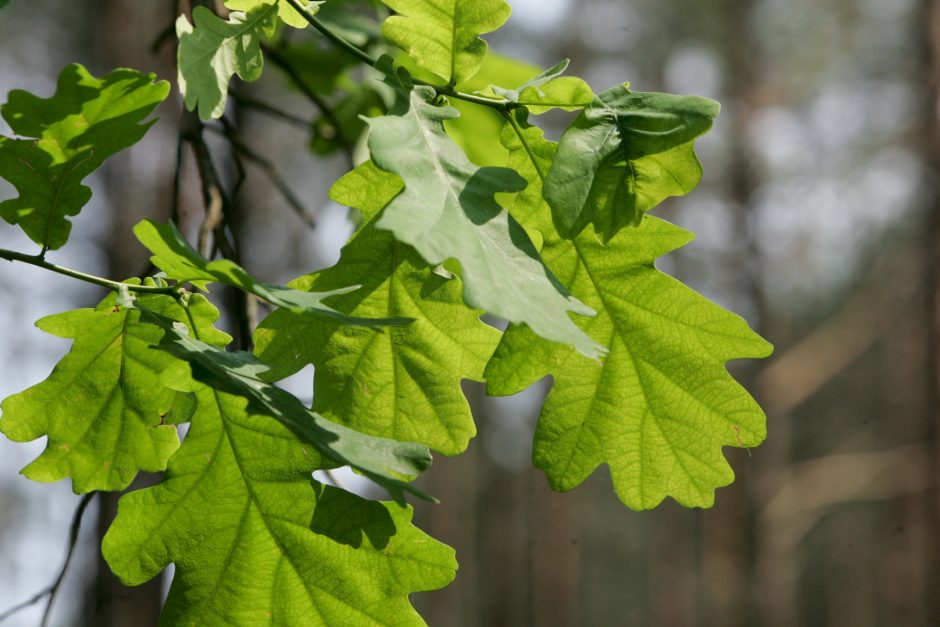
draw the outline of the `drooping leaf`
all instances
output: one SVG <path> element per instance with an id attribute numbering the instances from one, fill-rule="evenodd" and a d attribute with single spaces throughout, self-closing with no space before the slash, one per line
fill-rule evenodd
<path id="1" fill-rule="evenodd" d="M 503 0 L 382 0 L 384 4 L 399 14 L 386 19 L 381 30 L 386 38 L 409 54 L 418 66 L 433 73 L 451 84 L 462 83 L 476 73 L 482 63 L 487 51 L 487 44 L 479 35 L 496 30 L 507 20 L 511 12 L 510 6 Z"/>
<path id="2" fill-rule="evenodd" d="M 199 118 L 206 120 L 219 117 L 224 113 L 228 92 L 228 85 L 233 75 L 238 75 L 242 80 L 250 82 L 259 79 L 263 68 L 263 57 L 260 45 L 262 35 L 272 32 L 279 9 L 279 5 L 255 2 L 257 6 L 248 13 L 236 11 L 230 14 L 228 21 L 224 21 L 207 8 L 198 6 L 193 9 L 193 25 L 183 14 L 176 20 L 176 32 L 179 40 L 178 53 L 178 85 L 188 110 L 198 109 Z"/>
<path id="3" fill-rule="evenodd" d="M 685 506 L 709 507 L 714 501 L 714 490 L 731 482 L 734 474 L 721 453 L 722 446 L 755 446 L 766 436 L 765 416 L 751 397 L 729 376 L 724 364 L 731 359 L 768 356 L 772 347 L 747 327 L 743 319 L 715 305 L 653 266 L 655 259 L 689 242 L 691 234 L 657 218 L 645 217 L 637 228 L 623 231 L 606 246 L 599 243 L 589 227 L 572 240 L 561 239 L 552 228 L 548 209 L 532 189 L 512 206 L 515 215 L 544 234 L 543 258 L 560 275 L 574 278 L 570 289 L 599 311 L 597 317 L 578 321 L 587 333 L 611 347 L 602 364 L 590 362 L 569 349 L 543 341 L 522 326 L 510 326 L 486 371 L 488 393 L 508 395 L 551 373 L 555 384 L 542 410 L 535 436 L 533 463 L 545 471 L 553 488 L 567 491 L 582 483 L 601 463 L 609 466 L 616 492 L 624 503 L 635 509 L 651 509 L 669 495 Z M 511 152 L 511 165 L 534 178 L 548 169 L 555 147 L 537 128 L 524 126 L 524 116 L 520 121 L 529 151 L 508 124 L 502 136 Z"/>
<path id="4" fill-rule="evenodd" d="M 348 316 L 323 303 L 323 299 L 357 290 L 359 285 L 347 286 L 326 292 L 307 292 L 262 282 L 250 276 L 243 268 L 231 261 L 224 259 L 209 261 L 200 255 L 185 239 L 173 223 L 160 225 L 150 220 L 143 220 L 132 229 L 140 242 L 153 253 L 151 261 L 171 278 L 181 283 L 190 283 L 205 291 L 208 283 L 217 282 L 235 287 L 259 297 L 275 305 L 296 313 L 310 312 L 322 317 L 331 318 L 346 324 L 365 326 L 399 325 L 409 323 L 409 319 L 398 318 L 370 319 Z"/>
<path id="5" fill-rule="evenodd" d="M 295 28 L 306 28 L 308 24 L 307 20 L 285 0 L 225 0 L 225 6 L 231 10 L 249 13 L 253 10 L 263 5 L 277 4 L 278 8 L 278 15 L 284 23 Z M 318 1 L 300 0 L 310 14 L 316 14 L 319 7 L 324 2 Z"/>
<path id="6" fill-rule="evenodd" d="M 116 305 L 116 295 L 111 295 L 94 309 L 80 309 L 43 318 L 36 323 L 39 328 L 58 337 L 74 339 L 73 347 L 46 380 L 0 403 L 0 431 L 12 440 L 24 442 L 48 436 L 47 449 L 22 472 L 35 481 L 52 482 L 71 477 L 76 494 L 97 490 L 117 491 L 127 487 L 139 471 L 161 472 L 179 444 L 175 424 L 187 421 L 192 410 L 192 400 L 161 382 L 161 374 L 177 360 L 170 355 L 150 348 L 162 336 L 158 328 L 140 322 L 140 312 Z M 219 312 L 200 295 L 192 299 L 190 311 L 201 334 L 216 345 L 226 345 L 231 338 L 211 327 Z M 185 312 L 169 295 L 141 295 L 140 301 L 180 323 L 190 324 Z"/>
<path id="7" fill-rule="evenodd" d="M 556 227 L 563 237 L 573 238 L 592 222 L 601 241 L 609 241 L 622 227 L 639 224 L 644 214 L 670 196 L 684 195 L 693 189 L 701 179 L 702 170 L 694 151 L 694 140 L 709 130 L 719 111 L 719 103 L 700 97 L 653 93 L 630 92 L 625 84 L 598 95 L 563 134 L 544 186 L 544 194 L 552 209 Z"/>
<path id="8" fill-rule="evenodd" d="M 460 387 L 460 379 L 482 380 L 483 368 L 499 342 L 500 333 L 478 320 L 481 313 L 463 305 L 459 278 L 447 280 L 434 273 L 410 246 L 397 242 L 391 233 L 374 226 L 380 211 L 402 190 L 401 179 L 366 162 L 339 180 L 330 192 L 333 201 L 362 210 L 364 224 L 344 249 L 337 266 L 299 279 L 291 285 L 299 289 L 326 290 L 352 282 L 363 283 L 359 291 L 332 300 L 335 307 L 346 314 L 365 317 L 407 317 L 415 319 L 410 325 L 390 328 L 383 334 L 332 324 L 312 317 L 279 310 L 267 318 L 255 333 L 255 351 L 263 360 L 277 365 L 272 374 L 281 379 L 310 363 L 316 365 L 314 408 L 327 417 L 362 432 L 403 440 L 415 440 L 451 456 L 464 451 L 475 430 L 472 414 Z"/>
<path id="9" fill-rule="evenodd" d="M 225 352 L 190 336 L 185 328 L 155 312 L 143 308 L 142 319 L 165 330 L 158 347 L 181 359 L 190 362 L 193 377 L 211 386 L 215 391 L 248 398 L 253 412 L 266 414 L 281 422 L 314 448 L 335 466 L 348 465 L 387 489 L 396 500 L 403 501 L 403 490 L 428 500 L 435 500 L 407 483 L 426 469 L 431 464 L 431 456 L 427 448 L 418 444 L 365 435 L 328 420 L 305 407 L 301 401 L 289 393 L 261 379 L 269 367 L 250 353 L 242 351 Z"/>
<path id="10" fill-rule="evenodd" d="M 527 107 L 530 113 L 538 115 L 555 108 L 571 111 L 589 106 L 594 101 L 594 95 L 590 86 L 582 78 L 561 76 L 568 66 L 570 60 L 566 59 L 541 73 L 514 89 L 507 89 L 496 86 L 491 86 L 480 93 L 484 95 L 502 97 L 512 102 Z"/>
<path id="11" fill-rule="evenodd" d="M 110 156 L 138 142 L 154 122 L 140 124 L 168 94 L 169 86 L 165 81 L 154 82 L 155 75 L 124 69 L 112 71 L 102 79 L 95 78 L 81 65 L 74 64 L 65 68 L 59 76 L 56 93 L 51 98 L 43 99 L 21 90 L 10 91 L 8 102 L 0 110 L 14 133 L 27 139 L 0 137 L 0 175 L 16 187 L 20 197 L 0 202 L 0 217 L 12 224 L 18 224 L 34 242 L 52 250 L 60 248 L 67 240 L 72 226 L 66 217 L 77 215 L 91 197 L 91 190 L 82 184 L 82 180 L 99 167 Z"/>
<path id="12" fill-rule="evenodd" d="M 605 350 L 585 335 L 572 321 L 567 312 L 591 316 L 592 310 L 576 300 L 544 265 L 524 230 L 495 200 L 495 193 L 520 191 L 527 183 L 512 169 L 474 166 L 444 131 L 443 121 L 459 115 L 454 108 L 434 105 L 435 95 L 432 89 L 424 87 L 411 88 L 410 79 L 403 69 L 396 76 L 401 97 L 396 114 L 370 120 L 369 150 L 377 167 L 402 177 L 406 188 L 386 208 L 376 223 L 377 228 L 391 230 L 397 239 L 414 247 L 429 264 L 439 264 L 453 258 L 459 263 L 465 287 L 464 300 L 469 306 L 486 311 L 507 320 L 526 323 L 538 334 L 554 341 L 572 344 L 585 355 L 596 357 Z"/>
<path id="13" fill-rule="evenodd" d="M 170 460 L 162 484 L 121 497 L 117 517 L 103 540 L 102 552 L 114 572 L 127 584 L 138 585 L 158 575 L 171 562 L 177 567 L 161 620 L 161 625 L 237 625 L 241 626 L 296 625 L 324 626 L 423 625 L 408 600 L 409 593 L 443 587 L 453 579 L 456 566 L 452 549 L 433 540 L 411 524 L 412 508 L 369 501 L 311 480 L 311 471 L 333 465 L 278 421 L 251 411 L 245 398 L 197 385 L 198 411 L 180 449 Z"/>

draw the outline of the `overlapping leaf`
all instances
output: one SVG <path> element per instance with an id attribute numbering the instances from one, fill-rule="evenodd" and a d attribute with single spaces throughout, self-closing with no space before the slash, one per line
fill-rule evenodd
<path id="1" fill-rule="evenodd" d="M 225 6 L 234 11 L 249 13 L 253 10 L 264 5 L 277 4 L 278 10 L 278 15 L 284 23 L 295 28 L 306 28 L 308 24 L 307 20 L 285 0 L 225 0 Z M 312 14 L 316 13 L 319 7 L 324 2 L 318 1 L 300 0 L 300 3 L 305 6 L 308 12 Z"/>
<path id="2" fill-rule="evenodd" d="M 387 489 L 397 501 L 403 501 L 403 490 L 429 500 L 433 499 L 407 483 L 426 469 L 432 463 L 428 449 L 418 444 L 365 435 L 327 420 L 308 409 L 293 395 L 261 379 L 269 367 L 251 354 L 243 351 L 225 352 L 190 336 L 186 329 L 157 313 L 144 309 L 142 319 L 163 328 L 164 333 L 159 344 L 160 349 L 190 363 L 194 378 L 211 386 L 215 391 L 240 396 L 250 400 L 252 413 L 263 413 L 278 420 L 318 451 L 333 466 L 348 465 Z"/>
<path id="3" fill-rule="evenodd" d="M 82 184 L 82 180 L 101 165 L 107 158 L 139 141 L 154 122 L 140 124 L 168 94 L 169 84 L 163 81 L 154 82 L 154 75 L 125 69 L 115 70 L 101 79 L 94 78 L 83 66 L 75 64 L 65 68 L 60 75 L 55 95 L 45 100 L 22 90 L 10 91 L 8 102 L 2 107 L 2 115 L 15 134 L 29 139 L 0 137 L 0 175 L 16 187 L 20 197 L 0 202 L 0 217 L 12 224 L 19 224 L 33 241 L 49 249 L 59 249 L 67 240 L 72 226 L 66 217 L 77 215 L 91 197 L 91 190 Z"/>
<path id="4" fill-rule="evenodd" d="M 555 108 L 571 111 L 589 106 L 594 101 L 594 95 L 590 86 L 581 78 L 561 76 L 568 66 L 570 60 L 566 59 L 541 73 L 514 89 L 509 89 L 493 86 L 483 91 L 483 95 L 501 97 L 514 103 L 525 106 L 530 113 L 538 115 Z"/>
<path id="5" fill-rule="evenodd" d="M 685 506 L 711 506 L 715 488 L 731 483 L 734 475 L 720 451 L 723 446 L 756 446 L 765 436 L 765 417 L 754 401 L 727 373 L 724 363 L 731 359 L 767 356 L 772 348 L 739 319 L 653 267 L 654 259 L 689 242 L 691 234 L 657 218 L 645 217 L 638 228 L 623 231 L 605 247 L 599 243 L 589 228 L 572 240 L 563 240 L 555 234 L 547 210 L 534 189 L 518 196 L 513 214 L 546 236 L 542 252 L 547 264 L 562 276 L 573 277 L 571 289 L 599 312 L 597 317 L 579 321 L 585 331 L 611 348 L 603 363 L 590 362 L 569 349 L 546 342 L 521 326 L 510 326 L 486 371 L 489 393 L 508 395 L 551 373 L 556 381 L 543 409 L 535 435 L 534 464 L 545 471 L 554 489 L 569 490 L 582 483 L 600 464 L 608 464 L 618 496 L 633 509 L 650 509 L 670 495 Z M 511 152 L 511 165 L 534 178 L 548 169 L 555 148 L 535 127 L 526 127 L 523 113 L 520 122 L 529 152 L 508 124 L 502 138 Z"/>
<path id="6" fill-rule="evenodd" d="M 366 433 L 420 442 L 451 456 L 464 450 L 475 429 L 469 406 L 460 389 L 460 378 L 481 380 L 484 366 L 499 341 L 499 332 L 479 321 L 480 312 L 469 309 L 462 303 L 460 279 L 445 279 L 434 273 L 410 246 L 397 242 L 391 233 L 375 227 L 379 212 L 402 190 L 401 179 L 366 162 L 338 181 L 330 193 L 336 202 L 362 210 L 363 226 L 344 249 L 338 265 L 295 281 L 292 285 L 298 289 L 327 290 L 352 282 L 363 283 L 359 291 L 331 300 L 335 307 L 346 314 L 365 317 L 407 317 L 415 319 L 410 325 L 390 328 L 383 334 L 333 324 L 311 317 L 279 310 L 267 318 L 255 333 L 255 352 L 266 361 L 276 365 L 275 376 L 281 378 L 312 362 L 316 367 L 314 408 L 328 417 Z"/>
<path id="7" fill-rule="evenodd" d="M 49 439 L 45 451 L 22 472 L 31 479 L 48 483 L 71 477 L 76 494 L 97 490 L 120 490 L 128 486 L 139 471 L 161 471 L 179 444 L 175 424 L 187 421 L 193 408 L 190 398 L 161 382 L 161 374 L 177 360 L 172 355 L 150 348 L 162 335 L 156 327 L 140 322 L 140 312 L 116 306 L 113 294 L 96 308 L 71 311 L 41 319 L 36 325 L 48 333 L 75 341 L 70 352 L 61 360 L 47 380 L 3 401 L 0 431 L 14 441 L 30 441 L 46 435 Z M 228 344 L 228 336 L 211 328 L 219 312 L 203 298 L 195 296 L 189 309 L 201 335 L 217 346 Z M 185 312 L 170 296 L 154 295 L 140 297 L 142 302 L 174 320 L 190 324 Z"/>
<path id="8" fill-rule="evenodd" d="M 237 74 L 243 81 L 254 81 L 260 77 L 263 67 L 263 57 L 260 46 L 261 35 L 272 32 L 280 5 L 261 2 L 247 2 L 257 6 L 247 13 L 235 11 L 230 14 L 228 21 L 224 21 L 207 8 L 198 6 L 193 9 L 193 24 L 182 14 L 176 21 L 176 32 L 179 40 L 178 53 L 178 85 L 188 110 L 198 109 L 199 118 L 206 120 L 219 117 L 224 113 L 230 79 Z"/>
<path id="9" fill-rule="evenodd" d="M 719 103 L 700 97 L 653 93 L 630 92 L 625 84 L 600 93 L 563 134 L 544 186 L 544 194 L 552 208 L 555 225 L 562 237 L 573 238 L 592 222 L 598 236 L 606 243 L 624 226 L 639 224 L 644 214 L 670 196 L 684 195 L 693 189 L 701 179 L 702 171 L 694 152 L 694 140 L 709 130 L 719 111 Z"/>
<path id="10" fill-rule="evenodd" d="M 572 297 L 545 266 L 524 230 L 494 199 L 495 193 L 519 191 L 527 185 L 525 180 L 509 168 L 481 168 L 474 165 L 444 131 L 443 122 L 460 114 L 452 107 L 434 106 L 435 95 L 433 89 L 422 87 L 412 89 L 406 72 L 400 71 L 388 81 L 396 84 L 402 97 L 395 114 L 370 120 L 369 148 L 376 165 L 383 170 L 397 174 L 404 180 L 404 190 L 386 208 L 376 223 L 377 228 L 391 230 L 397 239 L 414 247 L 429 264 L 438 264 L 453 258 L 459 262 L 465 286 L 464 298 L 468 305 L 508 320 L 527 324 L 538 334 L 551 340 L 571 344 L 584 354 L 595 358 L 605 350 L 581 331 L 571 320 L 569 312 L 590 316 L 593 311 Z"/>
<path id="11" fill-rule="evenodd" d="M 408 323 L 410 319 L 396 318 L 372 319 L 345 315 L 322 302 L 326 298 L 356 290 L 358 285 L 341 287 L 327 292 L 307 292 L 259 281 L 252 277 L 242 268 L 230 260 L 222 259 L 210 262 L 200 255 L 185 239 L 173 223 L 161 225 L 149 220 L 143 220 L 134 227 L 135 236 L 154 254 L 150 260 L 171 278 L 181 283 L 190 283 L 205 291 L 208 282 L 217 282 L 235 287 L 259 297 L 275 305 L 296 313 L 310 312 L 322 317 L 331 318 L 346 324 L 366 326 L 398 325 Z"/>
<path id="12" fill-rule="evenodd" d="M 511 12 L 510 6 L 503 0 L 381 0 L 398 14 L 388 18 L 383 25 L 382 31 L 386 38 L 409 54 L 418 66 L 435 74 L 451 84 L 462 83 L 476 73 L 482 63 L 487 51 L 487 44 L 479 35 L 496 30 L 507 20 Z"/>
<path id="13" fill-rule="evenodd" d="M 160 624 L 237 625 L 241 626 L 296 625 L 344 627 L 424 624 L 407 600 L 410 593 L 443 587 L 453 579 L 456 567 L 452 551 L 411 525 L 411 508 L 369 501 L 311 480 L 311 471 L 332 465 L 281 423 L 250 411 L 247 399 L 195 384 L 199 410 L 180 449 L 170 460 L 162 484 L 121 497 L 117 518 L 103 540 L 103 554 L 114 572 L 127 584 L 138 585 L 158 575 L 171 562 L 177 566 Z"/>

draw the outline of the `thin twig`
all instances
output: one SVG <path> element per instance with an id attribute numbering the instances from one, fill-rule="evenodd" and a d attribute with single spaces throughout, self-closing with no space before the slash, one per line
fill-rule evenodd
<path id="1" fill-rule="evenodd" d="M 239 91 L 230 89 L 229 94 L 236 103 L 243 107 L 263 113 L 309 132 L 312 124 L 307 120 L 264 102 L 243 94 Z"/>
<path id="2" fill-rule="evenodd" d="M 69 542 L 65 560 L 55 580 L 47 587 L 29 599 L 7 610 L 0 615 L 0 622 L 29 607 L 38 603 L 44 598 L 48 596 L 48 600 L 41 621 L 41 627 L 46 627 L 50 618 L 53 605 L 63 582 L 74 553 L 80 531 L 83 514 L 92 500 L 98 492 L 92 492 L 84 495 L 80 501 L 73 515 L 69 533 Z"/>

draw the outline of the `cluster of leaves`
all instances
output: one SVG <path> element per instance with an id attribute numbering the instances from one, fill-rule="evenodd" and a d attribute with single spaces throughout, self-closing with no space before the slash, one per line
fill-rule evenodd
<path id="1" fill-rule="evenodd" d="M 331 119 L 311 124 L 314 151 L 334 151 L 336 138 L 361 143 L 368 157 L 333 186 L 331 199 L 361 212 L 361 222 L 335 266 L 280 286 L 258 281 L 231 259 L 206 260 L 173 225 L 143 221 L 133 230 L 162 274 L 118 284 L 100 305 L 43 318 L 38 327 L 75 343 L 47 380 L 3 401 L 0 431 L 16 442 L 48 437 L 46 450 L 23 471 L 37 482 L 71 478 L 75 492 L 125 489 L 140 471 L 166 471 L 159 485 L 125 495 L 102 548 L 109 565 L 126 583 L 142 584 L 173 562 L 178 567 L 165 611 L 166 624 L 420 624 L 407 595 L 447 585 L 456 570 L 453 552 L 411 525 L 405 491 L 429 499 L 410 482 L 430 465 L 430 449 L 452 456 L 465 450 L 476 429 L 459 381 L 485 381 L 489 394 L 510 395 L 550 374 L 555 380 L 535 432 L 534 461 L 558 491 L 575 488 L 603 463 L 610 467 L 616 492 L 628 507 L 648 510 L 670 495 L 685 506 L 711 506 L 715 489 L 733 480 L 722 446 L 755 446 L 766 436 L 762 411 L 724 369 L 728 359 L 767 356 L 771 347 L 736 317 L 654 268 L 655 259 L 689 242 L 689 232 L 646 214 L 666 198 L 691 192 L 702 175 L 692 146 L 718 115 L 718 104 L 704 98 L 633 92 L 624 84 L 596 94 L 582 79 L 564 76 L 567 61 L 541 73 L 489 53 L 481 35 L 501 27 L 511 10 L 504 0 L 382 0 L 394 13 L 379 28 L 328 3 L 293 0 L 228 0 L 225 20 L 202 6 L 177 20 L 179 87 L 187 106 L 206 120 L 224 115 L 230 80 L 257 80 L 270 39 L 281 62 L 309 66 L 300 79 L 338 106 Z M 56 93 L 48 100 L 14 90 L 1 112 L 18 138 L 0 137 L 0 172 L 20 194 L 0 204 L 0 215 L 43 248 L 34 260 L 67 243 L 70 222 L 91 196 L 80 182 L 109 156 L 139 140 L 153 122 L 142 122 L 168 94 L 169 84 L 133 70 L 116 70 L 99 80 L 77 64 L 63 70 Z M 254 333 L 254 353 L 225 349 L 231 338 L 214 327 L 219 311 L 202 295 L 213 284 L 229 285 L 265 300 L 275 308 Z M 311 478 L 315 470 L 349 466 L 388 490 L 393 502 L 371 502 Z M 273 384 L 309 364 L 316 365 L 313 409 Z M 579 113 L 556 144 L 528 118 L 555 108 Z M 282 27 L 313 27 L 338 47 L 279 45 Z M 504 334 L 480 320 L 484 311 L 510 323 Z M 318 72 L 309 62 L 339 54 L 349 57 Z M 360 81 L 355 80 L 352 61 L 366 64 Z M 177 426 L 190 423 L 181 444 Z"/>

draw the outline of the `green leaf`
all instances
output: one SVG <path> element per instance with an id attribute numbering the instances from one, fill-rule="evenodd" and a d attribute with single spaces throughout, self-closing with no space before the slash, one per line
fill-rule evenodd
<path id="1" fill-rule="evenodd" d="M 250 411 L 244 398 L 197 385 L 198 411 L 180 449 L 170 460 L 164 479 L 160 485 L 122 496 L 117 517 L 103 540 L 102 551 L 111 568 L 125 584 L 138 585 L 152 578 L 172 562 L 177 569 L 161 619 L 163 625 L 237 625 L 247 627 L 269 625 L 353 626 L 424 624 L 407 599 L 412 592 L 441 588 L 453 579 L 456 567 L 452 551 L 411 525 L 412 508 L 366 500 L 312 480 L 311 472 L 325 466 L 318 453 L 281 423 Z"/>
<path id="2" fill-rule="evenodd" d="M 249 13 L 256 8 L 266 5 L 277 4 L 278 10 L 278 15 L 284 23 L 292 27 L 302 29 L 308 26 L 307 20 L 285 0 L 225 0 L 225 6 L 231 10 Z M 308 12 L 315 15 L 323 2 L 319 1 L 307 2 L 309 0 L 300 0 L 300 3 L 305 6 Z"/>
<path id="3" fill-rule="evenodd" d="M 593 103 L 581 113 L 563 135 L 544 186 L 544 195 L 551 206 L 556 227 L 563 237 L 572 238 L 593 222 L 597 235 L 606 243 L 625 226 L 638 225 L 644 214 L 668 197 L 687 194 L 698 184 L 703 173 L 694 152 L 694 140 L 709 130 L 719 111 L 719 103 L 700 97 L 653 93 L 630 92 L 624 84 L 597 95 Z"/>
<path id="4" fill-rule="evenodd" d="M 314 122 L 310 147 L 314 153 L 324 155 L 343 149 L 347 144 L 354 144 L 365 131 L 367 126 L 364 118 L 385 114 L 385 106 L 380 94 L 369 86 L 354 90 L 336 103 L 332 110 L 332 116 L 322 115 Z M 338 129 L 335 122 L 339 122 Z"/>
<path id="5" fill-rule="evenodd" d="M 60 75 L 55 95 L 45 100 L 19 89 L 10 92 L 8 101 L 0 110 L 15 134 L 29 139 L 0 137 L 0 175 L 15 186 L 20 196 L 0 203 L 0 217 L 12 224 L 19 224 L 33 241 L 49 249 L 59 249 L 67 240 L 72 226 L 66 217 L 77 215 L 91 197 L 91 190 L 80 183 L 110 156 L 138 142 L 154 122 L 140 124 L 168 94 L 169 84 L 164 81 L 154 82 L 155 75 L 124 69 L 112 71 L 102 79 L 95 78 L 82 66 L 75 64 L 65 68 Z"/>
<path id="6" fill-rule="evenodd" d="M 173 223 L 161 225 L 149 220 L 143 220 L 132 229 L 140 242 L 153 253 L 151 260 L 154 265 L 164 271 L 168 277 L 182 283 L 188 282 L 205 291 L 208 283 L 217 282 L 232 286 L 257 296 L 275 305 L 296 313 L 311 312 L 322 317 L 331 318 L 346 324 L 365 326 L 399 325 L 409 323 L 410 319 L 398 318 L 371 319 L 348 316 L 323 303 L 323 299 L 357 290 L 359 285 L 346 286 L 326 292 L 306 292 L 282 286 L 261 282 L 253 278 L 242 268 L 230 260 L 222 259 L 210 262 L 200 255 L 185 239 Z"/>
<path id="7" fill-rule="evenodd" d="M 508 395 L 551 373 L 555 384 L 542 410 L 535 436 L 533 463 L 545 471 L 554 490 L 570 490 L 585 480 L 600 464 L 608 463 L 616 492 L 624 503 L 635 509 L 651 509 L 669 495 L 685 506 L 712 506 L 715 488 L 730 484 L 734 475 L 720 451 L 723 446 L 753 447 L 764 439 L 766 431 L 764 414 L 747 392 L 730 377 L 724 366 L 729 359 L 769 356 L 771 346 L 748 328 L 744 320 L 714 304 L 654 267 L 655 259 L 689 242 L 690 233 L 659 219 L 645 216 L 638 228 L 625 231 L 604 247 L 588 228 L 571 241 L 559 238 L 552 228 L 547 209 L 533 189 L 528 196 L 519 195 L 512 211 L 546 236 L 542 253 L 547 264 L 562 276 L 573 277 L 571 289 L 599 312 L 596 317 L 579 321 L 585 331 L 611 348 L 603 363 L 590 362 L 568 349 L 546 342 L 519 325 L 510 326 L 486 371 L 489 394 Z M 528 151 L 508 124 L 502 136 L 511 152 L 511 165 L 536 178 L 548 168 L 555 147 L 536 128 L 524 126 L 524 116 L 520 127 L 529 147 Z"/>
<path id="8" fill-rule="evenodd" d="M 470 409 L 460 389 L 460 379 L 482 380 L 483 368 L 499 342 L 500 333 L 479 320 L 480 311 L 469 310 L 462 302 L 460 279 L 446 280 L 436 274 L 410 246 L 397 242 L 391 233 L 375 228 L 378 214 L 402 189 L 401 179 L 366 162 L 339 180 L 330 192 L 333 201 L 362 210 L 364 224 L 344 249 L 337 266 L 301 278 L 292 284 L 299 289 L 320 290 L 361 281 L 361 290 L 332 300 L 336 308 L 352 316 L 413 317 L 414 323 L 389 329 L 381 334 L 324 322 L 314 317 L 279 311 L 269 316 L 255 332 L 255 352 L 264 360 L 277 365 L 271 374 L 281 379 L 310 363 L 316 365 L 314 408 L 329 418 L 362 432 L 403 440 L 415 440 L 451 456 L 463 451 L 476 431 Z"/>
<path id="9" fill-rule="evenodd" d="M 139 471 L 161 472 L 179 444 L 175 424 L 187 421 L 193 406 L 188 394 L 179 393 L 161 382 L 161 373 L 178 360 L 149 346 L 160 340 L 161 332 L 151 325 L 139 323 L 140 313 L 115 305 L 116 295 L 111 295 L 94 309 L 79 309 L 38 320 L 37 327 L 59 337 L 75 339 L 71 351 L 61 360 L 47 380 L 3 401 L 0 431 L 14 441 L 26 442 L 46 435 L 49 441 L 43 453 L 22 472 L 35 481 L 54 482 L 71 476 L 76 494 L 97 490 L 118 491 L 127 487 Z M 211 328 L 219 312 L 201 296 L 193 297 L 190 310 L 199 332 L 218 346 L 227 344 L 231 338 Z M 185 312 L 171 296 L 143 295 L 139 301 L 173 319 L 189 323 Z"/>
<path id="10" fill-rule="evenodd" d="M 197 109 L 202 121 L 220 117 L 224 112 L 230 79 L 236 74 L 243 80 L 249 82 L 259 79 L 263 68 L 263 57 L 260 46 L 261 35 L 272 32 L 279 9 L 278 5 L 256 2 L 257 6 L 248 13 L 232 12 L 225 22 L 206 7 L 198 6 L 193 9 L 193 26 L 183 14 L 176 20 L 176 32 L 179 39 L 178 54 L 178 85 L 188 110 Z"/>
<path id="11" fill-rule="evenodd" d="M 555 108 L 571 111 L 589 106 L 594 100 L 593 90 L 584 80 L 574 77 L 562 77 L 561 74 L 568 68 L 569 60 L 565 59 L 549 69 L 541 73 L 514 89 L 505 89 L 494 85 L 482 91 L 483 96 L 502 97 L 514 103 L 526 106 L 530 113 L 538 115 Z"/>
<path id="12" fill-rule="evenodd" d="M 9 4 L 10 0 L 0 0 L 0 10 L 1 10 L 7 6 Z"/>
<path id="13" fill-rule="evenodd" d="M 241 396 L 250 400 L 252 412 L 266 414 L 281 422 L 306 442 L 312 445 L 335 466 L 348 465 L 387 489 L 396 500 L 403 501 L 403 491 L 408 491 L 422 498 L 435 500 L 406 482 L 412 480 L 431 464 L 431 456 L 427 448 L 416 444 L 365 435 L 330 421 L 308 409 L 293 395 L 260 379 L 270 368 L 251 354 L 243 351 L 225 352 L 190 336 L 185 328 L 155 312 L 143 309 L 143 320 L 162 328 L 165 332 L 158 347 L 191 364 L 193 378 L 211 386 L 217 392 Z"/>
<path id="14" fill-rule="evenodd" d="M 511 12 L 510 6 L 503 0 L 382 0 L 384 4 L 399 14 L 387 18 L 381 30 L 387 39 L 404 50 L 422 68 L 440 77 L 450 84 L 458 84 L 468 79 L 480 68 L 487 51 L 487 44 L 479 35 L 496 30 L 507 20 Z"/>
<path id="15" fill-rule="evenodd" d="M 403 177 L 405 188 L 386 208 L 376 223 L 377 228 L 391 230 L 397 239 L 414 247 L 429 264 L 436 265 L 452 258 L 459 262 L 465 286 L 464 300 L 470 307 L 483 310 L 510 321 L 527 323 L 538 334 L 555 341 L 573 344 L 583 354 L 594 357 L 603 353 L 603 347 L 592 341 L 572 321 L 567 312 L 590 315 L 594 312 L 575 299 L 545 266 L 524 230 L 494 199 L 495 193 L 520 191 L 527 183 L 512 169 L 474 166 L 444 131 L 443 122 L 459 115 L 454 108 L 433 106 L 435 95 L 432 88 L 418 87 L 409 91 L 410 79 L 403 70 L 399 70 L 401 99 L 398 114 L 370 119 L 369 147 L 376 166 Z"/>

